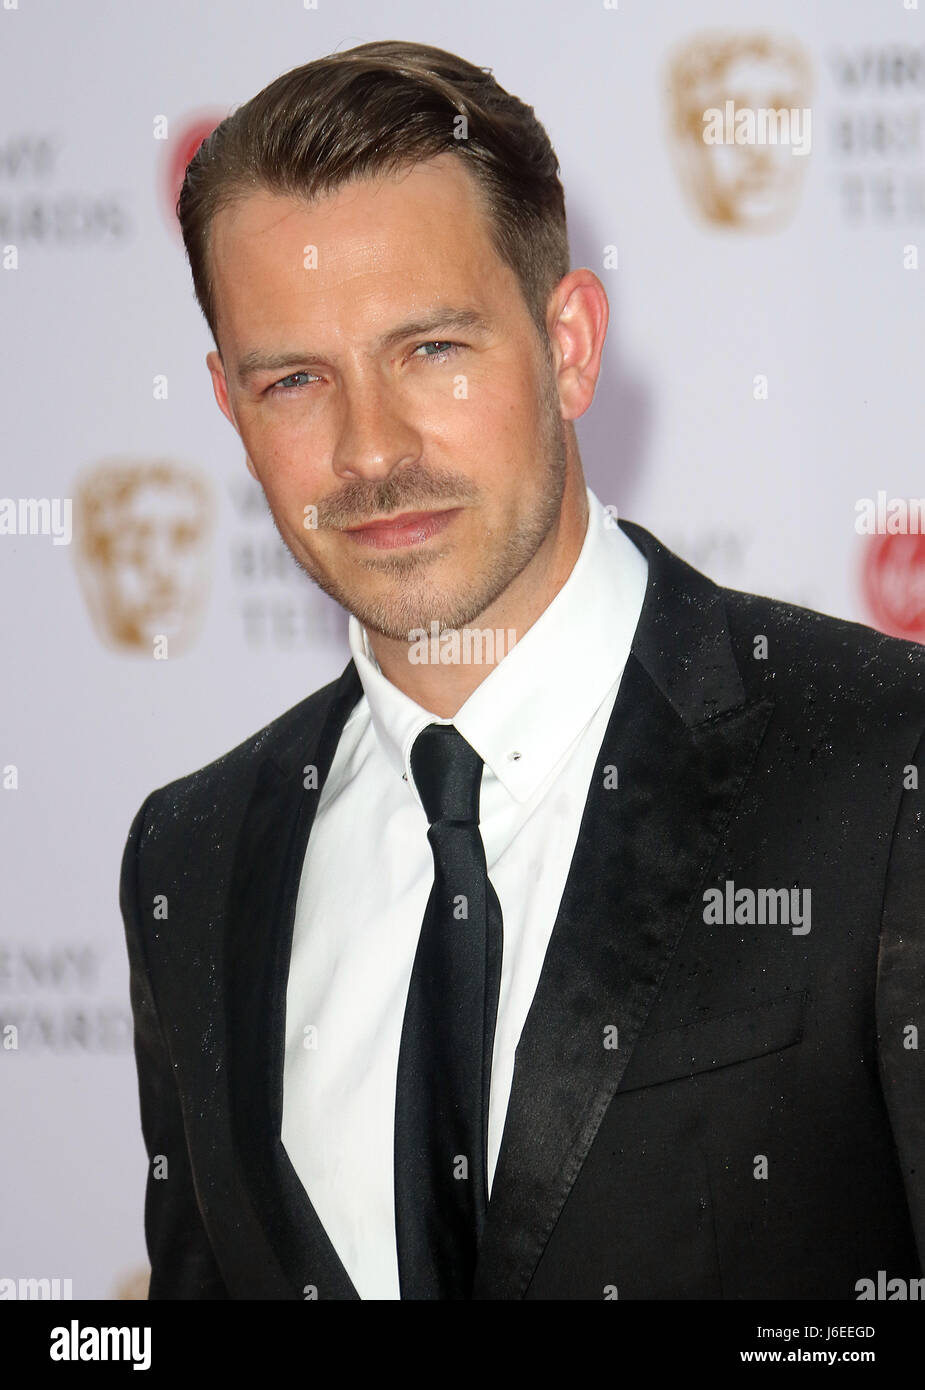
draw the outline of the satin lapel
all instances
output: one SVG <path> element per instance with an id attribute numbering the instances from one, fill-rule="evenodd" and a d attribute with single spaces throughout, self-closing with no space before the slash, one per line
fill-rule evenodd
<path id="1" fill-rule="evenodd" d="M 237 1155 L 257 1212 L 264 1225 L 295 1299 L 306 1297 L 306 1285 L 316 1289 L 318 1298 L 350 1299 L 359 1297 L 289 1160 L 281 1140 L 286 997 L 295 909 L 304 855 L 321 790 L 347 716 L 363 692 L 352 660 L 334 687 L 326 710 L 322 707 L 313 726 L 294 729 L 286 746 L 273 750 L 260 767 L 236 848 L 227 917 L 226 954 L 226 1006 L 232 1127 Z M 303 787 L 303 767 L 316 766 L 318 788 Z"/>
<path id="2" fill-rule="evenodd" d="M 637 526 L 620 523 L 649 561 L 649 578 L 643 610 L 586 801 L 577 844 L 539 982 L 516 1052 L 512 1088 L 475 1279 L 474 1298 L 521 1299 L 618 1085 L 689 917 L 700 906 L 700 892 L 718 843 L 751 768 L 773 707 L 772 702 L 747 703 L 728 633 L 721 591 Z M 605 1047 L 605 1029 L 617 1028 L 617 1048 Z"/>

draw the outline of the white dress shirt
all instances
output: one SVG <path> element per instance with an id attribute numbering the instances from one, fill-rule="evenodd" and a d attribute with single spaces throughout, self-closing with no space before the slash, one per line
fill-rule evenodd
<path id="1" fill-rule="evenodd" d="M 296 1172 L 359 1294 L 364 1300 L 400 1297 L 395 1233 L 393 1142 L 398 1052 L 413 958 L 434 875 L 427 819 L 414 787 L 409 755 L 416 737 L 429 722 L 452 723 L 483 759 L 480 824 L 489 875 L 503 912 L 503 959 L 491 1078 L 488 1148 L 489 1191 L 497 1161 L 513 1075 L 515 1049 L 533 999 L 567 877 L 594 768 L 642 607 L 648 575 L 645 559 L 588 488 L 589 522 L 582 548 L 568 579 L 540 617 L 476 688 L 451 720 L 438 718 L 406 696 L 381 673 L 361 624 L 349 618 L 349 641 L 364 693 L 348 718 L 322 790 L 304 861 L 296 909 L 287 993 L 282 1141 Z"/>

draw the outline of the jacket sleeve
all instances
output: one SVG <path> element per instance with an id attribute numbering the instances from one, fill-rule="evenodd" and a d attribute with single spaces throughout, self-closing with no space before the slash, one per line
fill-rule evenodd
<path id="1" fill-rule="evenodd" d="M 202 1221 L 192 1175 L 177 1086 L 157 1011 L 146 961 L 138 888 L 138 855 L 145 817 L 153 799 L 149 796 L 134 818 L 123 853 L 120 882 L 120 899 L 130 967 L 130 994 L 134 1025 L 134 1045 L 139 1087 L 141 1128 L 149 1160 L 144 1219 L 147 1248 L 152 1270 L 148 1299 L 224 1299 L 229 1297 Z"/>
<path id="2" fill-rule="evenodd" d="M 921 1267 L 925 1274 L 925 736 L 912 759 L 900 772 L 905 786 L 894 831 L 886 881 L 878 963 L 876 1012 L 880 1077 L 900 1163 Z"/>

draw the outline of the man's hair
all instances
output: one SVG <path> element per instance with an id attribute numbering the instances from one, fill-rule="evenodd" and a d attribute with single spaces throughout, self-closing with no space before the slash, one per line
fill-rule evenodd
<path id="1" fill-rule="evenodd" d="M 564 194 L 558 175 L 559 164 L 548 135 L 531 108 L 501 88 L 489 71 L 433 46 L 382 40 L 326 56 L 283 74 L 221 122 L 200 146 L 188 166 L 176 206 L 198 301 L 217 345 L 216 312 L 210 263 L 210 230 L 217 211 L 259 190 L 310 201 L 356 179 L 386 176 L 449 151 L 466 162 L 486 214 L 491 242 L 500 259 L 514 271 L 547 358 L 550 352 L 545 318 L 548 295 L 570 268 Z"/>

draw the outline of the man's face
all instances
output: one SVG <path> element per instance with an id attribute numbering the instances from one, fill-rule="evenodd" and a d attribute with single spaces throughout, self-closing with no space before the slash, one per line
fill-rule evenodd
<path id="1" fill-rule="evenodd" d="M 221 211 L 213 223 L 211 256 L 220 351 L 208 355 L 217 402 L 238 430 L 283 540 L 305 572 L 369 629 L 400 640 L 434 620 L 454 629 L 471 624 L 529 566 L 554 530 L 565 484 L 566 454 L 556 374 L 543 352 L 516 278 L 492 250 L 481 204 L 457 156 L 445 155 L 392 177 L 350 184 L 312 205 L 260 191 Z M 425 512 L 400 534 L 350 530 L 370 521 Z"/>

